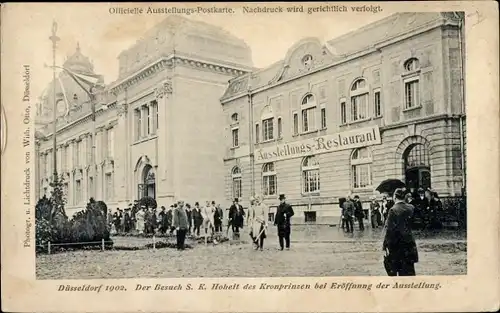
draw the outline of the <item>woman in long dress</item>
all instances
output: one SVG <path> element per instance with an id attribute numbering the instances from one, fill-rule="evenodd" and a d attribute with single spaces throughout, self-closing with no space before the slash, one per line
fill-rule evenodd
<path id="1" fill-rule="evenodd" d="M 136 214 L 136 230 L 137 230 L 139 234 L 142 234 L 144 232 L 145 226 L 145 208 L 141 208 Z"/>
<path id="2" fill-rule="evenodd" d="M 266 234 L 268 223 L 267 219 L 268 219 L 269 208 L 262 203 L 262 198 L 257 196 L 254 201 L 254 205 L 251 206 L 249 210 L 249 217 L 248 215 L 250 230 L 250 236 L 252 237 L 254 245 L 256 250 L 258 249 L 263 250 L 264 239 L 266 238 Z"/>

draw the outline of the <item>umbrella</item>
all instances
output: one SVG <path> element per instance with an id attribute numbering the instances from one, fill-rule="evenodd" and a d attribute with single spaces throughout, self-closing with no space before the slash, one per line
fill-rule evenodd
<path id="1" fill-rule="evenodd" d="M 396 189 L 399 188 L 406 188 L 406 185 L 401 180 L 397 179 L 389 179 L 382 181 L 376 189 L 378 192 L 383 193 L 393 194 Z"/>

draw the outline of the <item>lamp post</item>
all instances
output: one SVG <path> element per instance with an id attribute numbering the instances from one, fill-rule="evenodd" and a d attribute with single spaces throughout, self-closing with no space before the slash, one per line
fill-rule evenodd
<path id="1" fill-rule="evenodd" d="M 55 57 L 56 59 L 56 52 L 57 42 L 61 39 L 56 35 L 57 29 L 57 23 L 53 20 L 52 29 L 52 34 L 49 38 L 52 43 L 53 65 L 53 182 L 55 183 L 57 179 L 57 153 L 56 136 L 57 124 L 56 126 L 57 116 L 57 108 L 56 85 L 56 62 Z"/>

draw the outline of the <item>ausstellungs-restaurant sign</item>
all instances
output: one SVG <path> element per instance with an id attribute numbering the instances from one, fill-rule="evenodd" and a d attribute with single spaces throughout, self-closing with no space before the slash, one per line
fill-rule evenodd
<path id="1" fill-rule="evenodd" d="M 255 162 L 256 164 L 276 161 L 302 157 L 324 153 L 364 147 L 381 144 L 381 139 L 378 126 L 363 128 L 309 139 L 301 141 L 297 141 L 280 144 L 255 150 Z"/>

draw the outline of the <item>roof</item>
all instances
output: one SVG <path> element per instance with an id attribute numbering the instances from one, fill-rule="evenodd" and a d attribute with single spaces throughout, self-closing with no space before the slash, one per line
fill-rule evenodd
<path id="1" fill-rule="evenodd" d="M 271 65 L 266 68 L 243 75 L 230 81 L 228 87 L 221 99 L 222 102 L 233 97 L 247 93 L 250 85 L 250 90 L 255 90 L 263 87 L 267 85 L 272 85 L 287 78 L 300 75 L 304 72 L 293 68 L 296 62 L 293 57 L 294 53 L 300 50 L 304 53 L 304 51 L 316 50 L 317 55 L 322 61 L 314 65 L 319 67 L 339 62 L 358 52 L 369 49 L 376 45 L 405 34 L 411 31 L 430 25 L 434 22 L 460 18 L 454 13 L 425 12 L 421 13 L 417 12 L 411 12 L 407 13 L 397 13 L 331 40 L 322 45 L 310 38 L 303 39 L 290 48 L 285 58 Z M 307 49 L 300 48 L 305 45 L 310 45 Z"/>
<path id="2" fill-rule="evenodd" d="M 250 48 L 245 41 L 237 37 L 220 27 L 200 21 L 188 18 L 178 15 L 170 15 L 161 22 L 149 30 L 134 44 L 120 53 L 119 56 L 142 45 L 143 42 L 157 35 L 158 31 L 168 29 L 173 34 L 179 34 L 192 33 L 201 36 L 215 38 L 228 44 L 236 46 L 245 49 L 250 50 Z M 252 64 L 244 64 L 247 65 L 252 66 Z"/>

